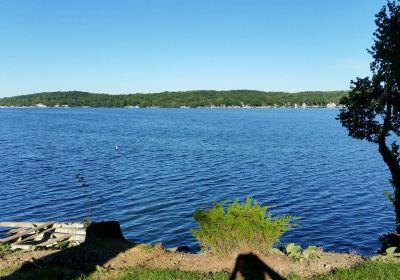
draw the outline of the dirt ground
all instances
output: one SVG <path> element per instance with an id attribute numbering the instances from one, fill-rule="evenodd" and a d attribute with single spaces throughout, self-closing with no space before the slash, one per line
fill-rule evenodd
<path id="1" fill-rule="evenodd" d="M 149 268 L 160 268 L 177 269 L 183 271 L 192 271 L 213 272 L 224 271 L 231 272 L 234 268 L 238 254 L 234 254 L 228 257 L 223 258 L 214 256 L 209 253 L 204 253 L 196 254 L 172 252 L 164 249 L 160 246 L 136 245 L 115 252 L 98 263 L 100 267 L 112 271 L 119 271 L 134 267 Z M 318 256 L 310 259 L 305 259 L 301 262 L 285 255 L 274 254 L 270 255 L 263 255 L 257 254 L 258 258 L 271 269 L 283 276 L 294 274 L 301 276 L 308 277 L 320 274 L 324 274 L 340 268 L 348 268 L 363 262 L 363 257 L 353 254 L 346 254 L 330 253 L 319 251 Z M 18 251 L 6 254 L 0 257 L 0 269 L 8 268 L 12 267 L 12 270 L 17 270 L 24 265 L 31 264 L 37 265 L 42 263 L 42 260 L 57 259 L 61 259 L 68 260 L 69 265 L 73 264 L 70 251 L 65 256 L 64 251 L 58 250 L 46 250 L 44 251 Z M 100 253 L 96 252 L 96 256 L 100 254 L 104 255 L 106 249 L 102 248 Z M 87 254 L 85 254 L 86 261 L 88 259 Z M 82 262 L 77 259 L 76 262 Z M 77 255 L 75 251 L 74 256 Z"/>

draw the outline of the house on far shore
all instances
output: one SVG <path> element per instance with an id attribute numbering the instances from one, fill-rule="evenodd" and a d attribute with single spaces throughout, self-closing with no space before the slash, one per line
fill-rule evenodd
<path id="1" fill-rule="evenodd" d="M 328 108 L 336 108 L 337 107 L 335 103 L 331 102 L 330 102 L 325 106 Z"/>
<path id="2" fill-rule="evenodd" d="M 41 103 L 39 103 L 35 105 L 37 106 L 35 107 L 40 108 L 47 108 L 47 106 Z"/>

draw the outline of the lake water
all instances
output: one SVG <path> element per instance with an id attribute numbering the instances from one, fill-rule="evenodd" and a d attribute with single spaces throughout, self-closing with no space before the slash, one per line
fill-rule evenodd
<path id="1" fill-rule="evenodd" d="M 0 220 L 27 221 L 64 221 L 81 220 L 88 216 L 88 205 L 92 205 L 92 220 L 119 220 L 126 238 L 136 242 L 161 242 L 167 247 L 186 245 L 199 248 L 190 231 L 196 225 L 191 215 L 196 207 L 209 207 L 212 202 L 233 198 L 244 199 L 249 194 L 262 204 L 273 205 L 273 214 L 291 214 L 303 217 L 299 222 L 301 226 L 285 235 L 281 242 L 296 242 L 303 246 L 316 245 L 328 250 L 346 252 L 354 250 L 364 254 L 374 253 L 379 247 L 378 236 L 394 228 L 394 212 L 383 194 L 384 190 L 390 190 L 389 174 L 374 144 L 351 139 L 335 118 L 339 111 L 328 109 L 0 109 Z M 75 177 L 81 173 L 89 187 L 83 188 Z M 119 153 L 114 149 L 119 145 Z"/>

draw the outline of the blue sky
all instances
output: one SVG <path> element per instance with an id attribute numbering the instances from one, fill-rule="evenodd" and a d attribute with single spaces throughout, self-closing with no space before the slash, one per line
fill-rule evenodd
<path id="1" fill-rule="evenodd" d="M 375 28 L 374 15 L 385 4 L 384 0 L 161 0 L 111 0 L 107 1 L 75 0 L 62 1 L 58 0 L 0 0 L 0 97 L 46 91 L 79 90 L 94 92 L 119 93 L 151 92 L 200 89 L 254 89 L 272 91 L 334 90 L 349 88 L 349 81 L 358 76 L 368 76 L 371 58 L 365 50 L 372 45 L 372 34 Z"/>

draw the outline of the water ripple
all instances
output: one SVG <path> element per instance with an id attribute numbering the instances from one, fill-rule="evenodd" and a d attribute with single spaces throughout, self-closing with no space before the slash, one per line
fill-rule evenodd
<path id="1" fill-rule="evenodd" d="M 304 245 L 317 245 L 329 250 L 344 251 L 356 250 L 362 253 L 372 253 L 379 247 L 378 236 L 394 227 L 394 214 L 383 194 L 383 190 L 392 190 L 388 180 L 389 174 L 374 145 L 349 138 L 346 132 L 335 119 L 337 110 L 174 110 L 77 109 L 65 110 L 6 109 L 0 111 L 0 194 L 2 201 L 0 220 L 82 220 L 91 212 L 95 220 L 119 220 L 127 237 L 138 242 L 162 242 L 168 247 L 187 245 L 199 248 L 189 229 L 196 226 L 192 216 L 194 209 L 208 207 L 215 201 L 252 196 L 261 203 L 274 206 L 271 210 L 274 214 L 293 214 L 301 217 L 301 227 L 286 234 L 281 242 L 295 242 Z M 83 174 L 89 187 L 84 189 L 76 178 L 77 173 Z M 120 152 L 115 151 L 116 145 L 120 146 Z"/>

